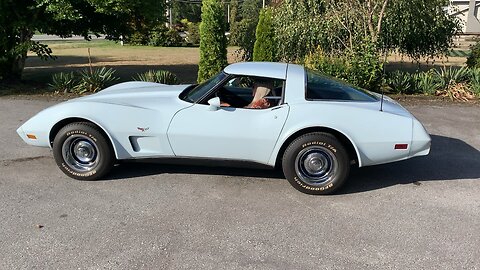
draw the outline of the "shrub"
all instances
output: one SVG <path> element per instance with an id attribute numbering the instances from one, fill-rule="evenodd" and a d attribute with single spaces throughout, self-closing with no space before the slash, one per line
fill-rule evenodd
<path id="1" fill-rule="evenodd" d="M 344 54 L 340 55 L 325 54 L 320 48 L 315 52 L 308 55 L 305 59 L 305 65 L 310 68 L 318 70 L 324 73 L 344 80 L 356 86 L 375 91 L 379 89 L 383 81 L 383 63 L 380 61 L 375 49 L 374 45 L 367 41 L 365 43 L 357 45 L 354 51 L 346 52 Z"/>
<path id="2" fill-rule="evenodd" d="M 183 41 L 183 40 L 176 30 L 167 28 L 163 25 L 156 27 L 154 31 L 151 32 L 150 37 L 148 44 L 152 46 L 171 47 L 177 47 L 182 45 Z"/>
<path id="3" fill-rule="evenodd" d="M 384 73 L 383 72 L 383 62 L 381 62 L 376 45 L 368 39 L 355 45 L 352 52 L 347 53 L 348 72 L 349 78 L 355 85 L 374 91 L 378 90 L 383 82 Z"/>
<path id="4" fill-rule="evenodd" d="M 183 42 L 183 40 L 182 38 L 177 31 L 173 29 L 169 29 L 166 34 L 166 38 L 163 44 L 164 47 L 177 47 L 182 46 Z"/>
<path id="5" fill-rule="evenodd" d="M 177 83 L 177 76 L 169 71 L 163 70 L 150 70 L 146 72 L 138 74 L 132 78 L 135 80 L 138 81 L 152 82 L 172 85 Z"/>
<path id="6" fill-rule="evenodd" d="M 200 36 L 199 27 L 199 23 L 197 23 L 189 22 L 189 21 L 185 19 L 181 21 L 186 27 L 186 32 L 187 36 L 186 37 L 186 41 L 188 44 L 197 45 L 200 43 Z"/>
<path id="7" fill-rule="evenodd" d="M 56 92 L 63 93 L 68 93 L 73 91 L 78 82 L 73 72 L 60 72 L 62 73 L 57 73 L 52 76 L 52 82 L 48 84 L 49 88 Z"/>
<path id="8" fill-rule="evenodd" d="M 342 79 L 346 79 L 348 71 L 348 67 L 346 61 L 344 57 L 334 57 L 326 55 L 320 48 L 316 52 L 308 54 L 305 60 L 305 66 L 312 69 L 318 70 L 328 75 Z"/>
<path id="9" fill-rule="evenodd" d="M 265 61 L 272 62 L 276 61 L 276 52 L 275 35 L 273 21 L 273 13 L 271 9 L 265 9 L 261 11 L 259 20 L 256 31 L 256 40 L 254 44 L 253 57 L 253 61 Z"/>
<path id="10" fill-rule="evenodd" d="M 402 94 L 407 94 L 412 88 L 412 82 L 413 78 L 411 74 L 410 73 L 397 70 L 389 74 L 388 73 L 387 83 L 390 88 L 391 88 L 393 93 Z"/>
<path id="11" fill-rule="evenodd" d="M 227 40 L 225 36 L 226 25 L 222 1 L 218 0 L 204 0 L 202 3 L 202 21 L 200 25 L 200 57 L 198 77 L 198 82 L 203 82 L 219 72 L 228 64 L 227 59 Z"/>
<path id="12" fill-rule="evenodd" d="M 480 41 L 477 41 L 475 45 L 471 46 L 471 53 L 469 57 L 468 56 L 467 61 L 466 63 L 469 68 L 480 68 Z"/>
<path id="13" fill-rule="evenodd" d="M 130 36 L 125 37 L 128 44 L 135 45 L 148 45 L 150 41 L 150 38 L 148 32 L 144 31 L 136 31 L 129 35 Z"/>
<path id="14" fill-rule="evenodd" d="M 101 67 L 103 68 L 89 68 L 85 69 L 80 72 L 80 80 L 79 84 L 75 87 L 74 91 L 80 94 L 87 92 L 92 92 L 94 93 L 110 85 L 119 78 L 114 75 L 115 71 L 111 68 Z"/>

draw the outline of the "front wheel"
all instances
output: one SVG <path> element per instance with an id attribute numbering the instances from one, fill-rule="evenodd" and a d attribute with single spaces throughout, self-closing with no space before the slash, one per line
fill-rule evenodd
<path id="1" fill-rule="evenodd" d="M 53 147 L 53 152 L 56 163 L 64 173 L 72 178 L 79 180 L 96 180 L 107 174 L 113 166 L 115 161 L 113 149 L 106 139 L 95 125 L 85 122 L 79 122 L 67 125 L 58 132 L 54 140 Z"/>
<path id="2" fill-rule="evenodd" d="M 349 159 L 348 155 L 343 145 L 332 134 L 326 133 L 316 132 L 303 135 L 296 139 L 289 145 L 284 154 L 282 161 L 282 166 L 285 176 L 292 186 L 303 193 L 315 195 L 324 195 L 332 193 L 343 185 L 348 176 L 350 168 Z"/>

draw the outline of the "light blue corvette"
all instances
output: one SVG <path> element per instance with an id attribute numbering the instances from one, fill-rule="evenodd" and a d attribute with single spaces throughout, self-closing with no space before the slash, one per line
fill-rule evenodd
<path id="1" fill-rule="evenodd" d="M 116 85 L 92 95 L 71 100 L 46 109 L 23 124 L 17 131 L 21 138 L 30 145 L 52 148 L 55 159 L 60 169 L 72 178 L 83 180 L 94 180 L 103 177 L 118 160 L 153 158 L 176 158 L 244 161 L 282 168 L 287 179 L 296 189 L 309 194 L 328 194 L 338 189 L 346 181 L 352 163 L 360 167 L 397 161 L 428 154 L 430 150 L 430 137 L 420 122 L 401 106 L 389 98 L 358 89 L 294 64 L 249 62 L 233 64 L 225 68 L 223 72 L 202 84 L 173 86 L 142 82 L 129 82 Z"/>

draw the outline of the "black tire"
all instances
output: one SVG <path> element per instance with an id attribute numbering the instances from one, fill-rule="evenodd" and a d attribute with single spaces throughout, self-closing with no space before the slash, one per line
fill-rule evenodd
<path id="1" fill-rule="evenodd" d="M 53 144 L 53 152 L 55 160 L 59 168 L 69 177 L 79 180 L 89 181 L 96 180 L 106 175 L 114 165 L 115 161 L 114 152 L 110 144 L 100 130 L 93 124 L 86 122 L 78 122 L 65 125 L 56 135 Z"/>
<path id="2" fill-rule="evenodd" d="M 349 156 L 341 142 L 334 136 L 328 133 L 315 132 L 303 135 L 294 140 L 288 147 L 284 153 L 282 161 L 282 166 L 284 174 L 291 185 L 296 189 L 306 194 L 319 195 L 331 194 L 343 185 L 347 178 L 350 170 Z"/>

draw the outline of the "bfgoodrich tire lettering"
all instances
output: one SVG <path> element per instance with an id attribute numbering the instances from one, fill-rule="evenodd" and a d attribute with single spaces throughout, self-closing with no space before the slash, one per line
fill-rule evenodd
<path id="1" fill-rule="evenodd" d="M 60 130 L 55 137 L 53 145 L 53 152 L 56 163 L 64 173 L 72 178 L 80 180 L 96 180 L 107 174 L 113 166 L 115 161 L 113 149 L 107 140 L 95 125 L 85 122 L 78 122 L 67 125 Z"/>
<path id="2" fill-rule="evenodd" d="M 349 157 L 343 145 L 331 134 L 327 133 L 316 132 L 303 135 L 296 139 L 289 145 L 284 154 L 282 161 L 282 166 L 285 176 L 292 186 L 303 193 L 317 195 L 323 195 L 332 193 L 342 186 L 347 178 L 350 170 Z"/>

